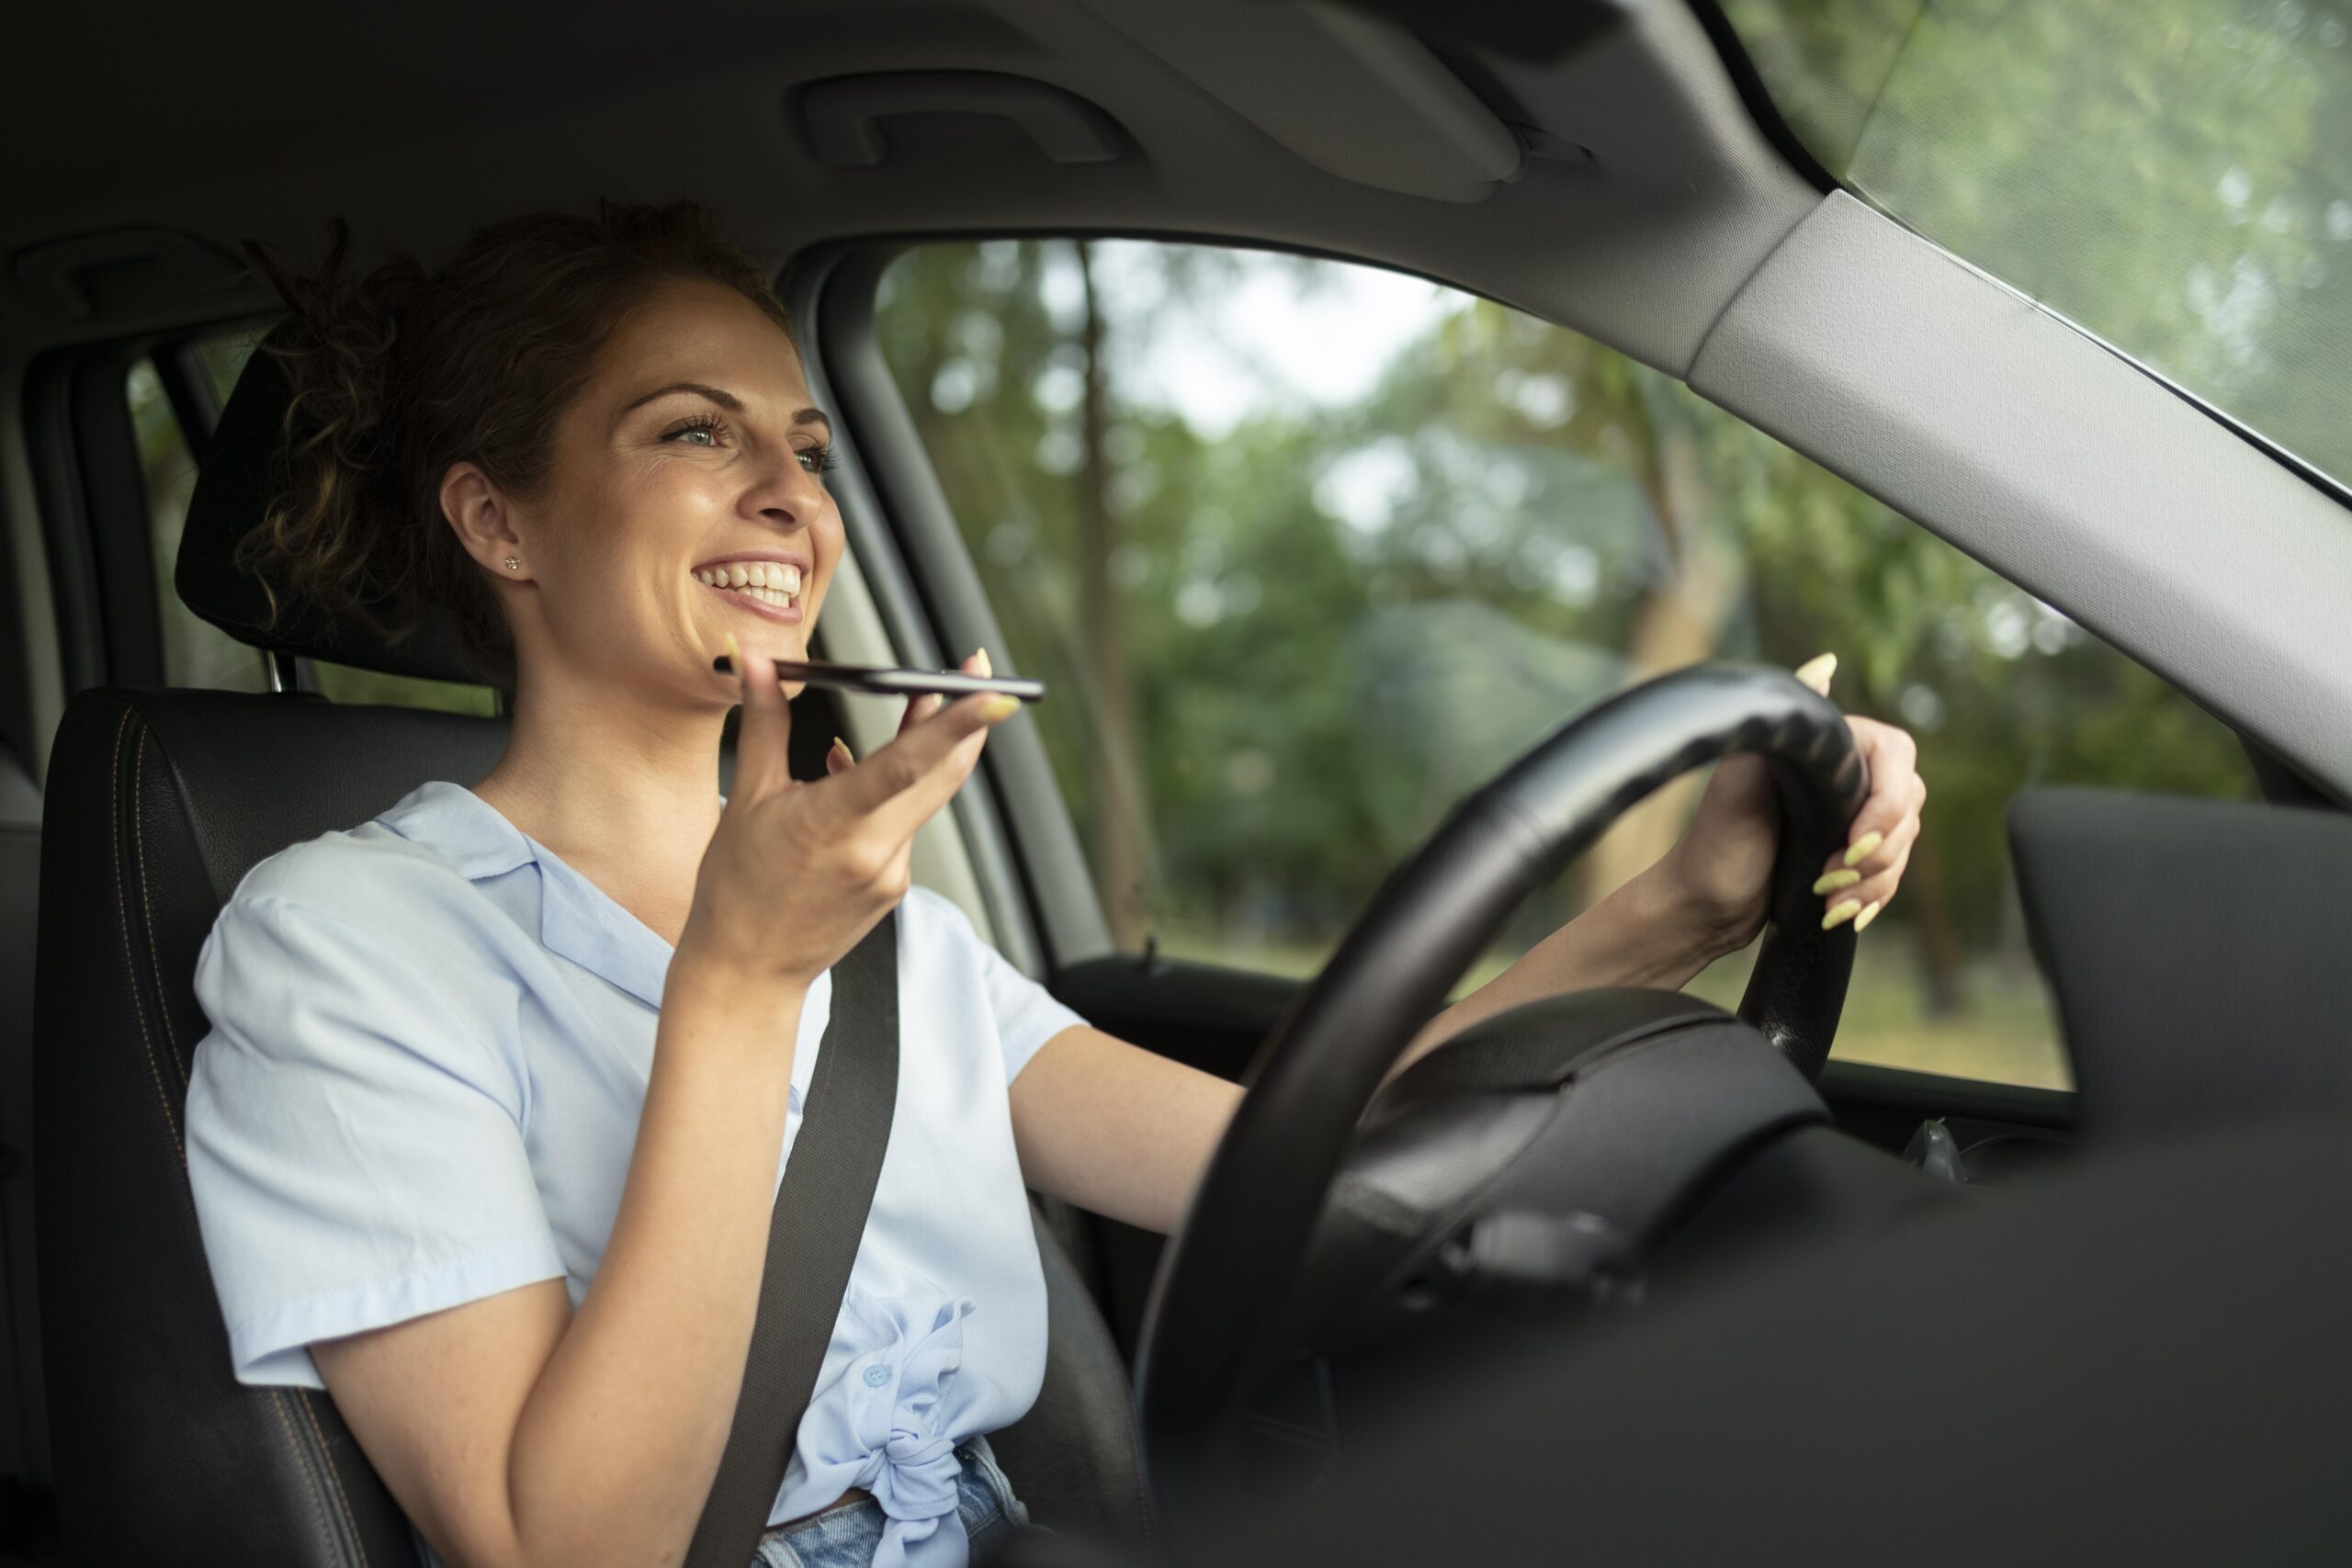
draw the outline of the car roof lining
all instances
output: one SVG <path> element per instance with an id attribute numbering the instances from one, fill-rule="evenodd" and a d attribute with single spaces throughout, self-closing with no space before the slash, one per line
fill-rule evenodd
<path id="1" fill-rule="evenodd" d="M 12 276 L 0 289 L 0 341 L 24 349 L 204 318 L 268 302 L 255 286 L 128 303 L 120 313 L 75 321 L 41 308 L 13 274 L 28 247 L 130 225 L 182 231 L 230 254 L 248 233 L 308 256 L 329 213 L 345 213 L 362 242 L 390 238 L 431 260 L 481 220 L 532 208 L 691 195 L 720 205 L 752 248 L 775 264 L 829 241 L 897 232 L 1136 229 L 1309 246 L 1452 279 L 1600 338 L 1677 375 L 1736 285 L 1819 198 L 1759 135 L 1697 19 L 1679 5 L 1646 5 L 1550 62 L 1479 52 L 1483 93 L 1509 95 L 1494 118 L 1536 127 L 1550 148 L 1478 201 L 1437 201 L 1343 178 L 1292 150 L 1315 130 L 1301 118 L 1264 130 L 1193 76 L 1199 58 L 1172 62 L 1161 0 L 857 0 L 854 5 L 719 0 L 694 23 L 705 44 L 690 57 L 597 4 L 543 40 L 499 9 L 428 0 L 385 14 L 259 0 L 232 39 L 177 7 L 134 0 L 103 17 L 56 7 L 27 18 L 34 44 L 18 58 L 102 59 L 114 39 L 141 36 L 176 60 L 127 62 L 106 113 L 85 127 L 85 73 L 62 71 L 0 100 L 0 155 L 13 196 L 0 218 Z M 1057 86 L 1103 111 L 1132 144 L 1110 163 L 1057 163 L 1003 134 L 960 123 L 953 136 L 893 126 L 907 152 L 871 168 L 828 168 L 793 121 L 794 88 L 846 74 L 947 71 L 993 72 Z M 1423 102 L 1448 73 L 1430 56 L 1418 82 L 1358 69 L 1322 142 L 1393 120 L 1460 121 L 1462 105 Z M 1295 5 L 1257 0 L 1187 0 L 1183 24 L 1236 56 L 1274 48 L 1304 60 Z M 269 81 L 268 90 L 189 109 L 184 82 Z M 49 150 L 61 135 L 79 145 L 67 161 Z"/>

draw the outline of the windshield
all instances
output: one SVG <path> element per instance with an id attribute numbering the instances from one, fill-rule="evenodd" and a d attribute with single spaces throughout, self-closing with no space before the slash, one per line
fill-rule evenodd
<path id="1" fill-rule="evenodd" d="M 2041 6 L 2005 0 L 1726 0 L 1724 9 L 1789 126 L 1831 175 L 1926 236 L 2086 329 L 2320 469 L 2352 479 L 2352 0 L 2073 0 Z"/>

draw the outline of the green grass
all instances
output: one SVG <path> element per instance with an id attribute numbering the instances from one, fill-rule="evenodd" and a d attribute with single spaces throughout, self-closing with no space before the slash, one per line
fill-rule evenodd
<path id="1" fill-rule="evenodd" d="M 2070 1090 L 2071 1076 L 2046 992 L 2030 963 L 1979 959 L 1963 976 L 1960 1009 L 1943 1017 L 1927 1013 L 1908 931 L 1900 926 L 1883 926 L 1864 936 L 1833 1054 L 1836 1058 L 1986 1081 Z M 1159 951 L 1170 956 L 1304 978 L 1320 971 L 1329 949 L 1303 943 L 1232 942 L 1205 930 L 1158 928 Z M 1754 947 L 1719 962 L 1691 982 L 1686 989 L 1728 1009 L 1736 1007 L 1753 963 Z M 1510 960 L 1500 955 L 1485 958 L 1453 989 L 1456 1000 L 1503 972 Z"/>

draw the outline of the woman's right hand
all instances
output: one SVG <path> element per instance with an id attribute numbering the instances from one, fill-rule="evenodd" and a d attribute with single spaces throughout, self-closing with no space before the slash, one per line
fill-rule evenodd
<path id="1" fill-rule="evenodd" d="M 676 957 L 735 983 L 807 987 L 848 953 L 903 897 L 909 885 L 912 840 L 918 829 L 951 798 L 976 764 L 989 728 L 1019 707 L 1012 697 L 978 694 L 916 718 L 916 708 L 939 699 L 915 699 L 897 738 L 855 765 L 813 784 L 795 781 L 787 766 L 791 716 L 771 658 L 734 649 L 743 694 L 733 787 L 704 860 Z"/>

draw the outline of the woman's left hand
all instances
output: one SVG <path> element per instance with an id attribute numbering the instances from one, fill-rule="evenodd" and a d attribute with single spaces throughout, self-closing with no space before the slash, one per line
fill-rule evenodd
<path id="1" fill-rule="evenodd" d="M 1735 952 L 1759 933 L 1767 919 L 1778 836 L 1778 802 L 1769 764 L 1754 755 L 1740 755 L 1719 763 L 1686 835 L 1656 866 L 1670 908 L 1691 923 L 1702 944 L 1715 952 Z M 1870 772 L 1870 794 L 1848 829 L 1847 847 L 1827 861 L 1813 890 L 1824 898 L 1824 929 L 1852 919 L 1859 932 L 1876 918 L 1896 889 L 1918 834 L 1927 789 L 1917 767 L 1917 745 L 1906 730 L 1850 714 L 1847 719 Z M 1825 654 L 1797 670 L 1797 677 L 1826 697 L 1836 656 Z"/>

